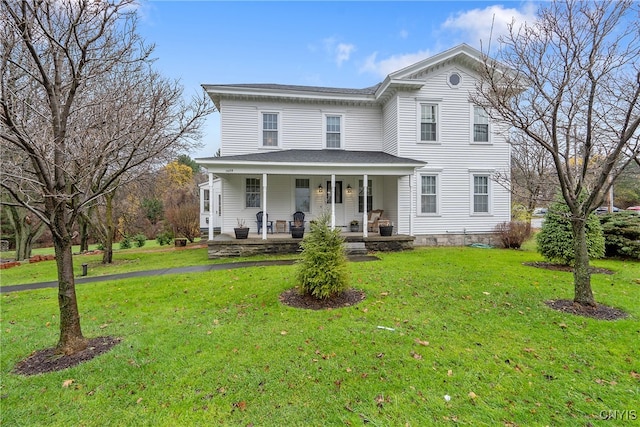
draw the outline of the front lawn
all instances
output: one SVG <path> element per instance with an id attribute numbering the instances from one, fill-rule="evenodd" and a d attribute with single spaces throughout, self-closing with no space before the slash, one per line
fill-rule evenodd
<path id="1" fill-rule="evenodd" d="M 599 302 L 625 310 L 631 316 L 619 321 L 602 321 L 559 313 L 545 306 L 544 300 L 573 298 L 572 274 L 523 266 L 523 262 L 540 261 L 534 252 L 462 248 L 424 248 L 412 252 L 380 254 L 381 261 L 348 264 L 353 285 L 368 295 L 359 305 L 336 310 L 306 311 L 279 304 L 278 295 L 294 285 L 294 266 L 274 266 L 84 284 L 76 287 L 86 337 L 109 335 L 122 338 L 122 342 L 104 355 L 66 371 L 26 377 L 10 373 L 14 365 L 33 351 L 55 345 L 58 335 L 57 290 L 49 289 L 2 294 L 1 416 L 3 425 L 143 425 L 164 426 L 187 425 L 425 425 L 444 424 L 481 425 L 597 425 L 604 415 L 614 414 L 620 422 L 639 417 L 640 375 L 640 262 L 599 261 L 594 264 L 615 271 L 614 275 L 593 275 L 594 294 Z"/>

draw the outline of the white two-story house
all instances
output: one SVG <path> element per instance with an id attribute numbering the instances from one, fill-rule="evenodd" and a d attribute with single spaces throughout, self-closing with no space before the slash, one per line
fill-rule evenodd
<path id="1" fill-rule="evenodd" d="M 471 243 L 490 235 L 497 224 L 510 220 L 510 191 L 493 180 L 495 172 L 508 173 L 510 166 L 510 147 L 506 140 L 505 126 L 492 122 L 484 110 L 470 102 L 469 95 L 475 89 L 476 79 L 474 70 L 481 62 L 481 52 L 463 44 L 388 75 L 380 84 L 362 89 L 350 89 L 269 84 L 202 85 L 220 112 L 221 156 L 196 159 L 209 172 L 209 183 L 200 190 L 206 196 L 205 227 L 218 225 L 223 233 L 232 234 L 239 219 L 245 221 L 253 233 L 257 233 L 256 214 L 261 211 L 272 221 L 291 221 L 294 211 L 304 211 L 306 224 L 324 210 L 332 212 L 332 226 L 346 229 L 352 220 L 359 220 L 361 232 L 367 237 L 367 211 L 384 210 L 383 216 L 394 224 L 394 233 L 415 236 L 415 245 Z M 261 237 L 268 240 L 271 236 L 263 228 Z"/>

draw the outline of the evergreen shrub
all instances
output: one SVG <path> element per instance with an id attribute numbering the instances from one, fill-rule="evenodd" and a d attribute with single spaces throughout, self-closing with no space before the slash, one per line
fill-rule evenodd
<path id="1" fill-rule="evenodd" d="M 620 257 L 636 259 L 640 259 L 640 215 L 636 213 L 627 211 L 627 212 L 622 211 L 601 216 L 600 218 L 605 240 L 605 255 L 608 257 Z"/>
<path id="2" fill-rule="evenodd" d="M 331 230 L 329 225 L 330 214 L 326 212 L 310 224 L 310 230 L 301 244 L 302 252 L 297 271 L 297 280 L 303 294 L 307 294 L 319 299 L 326 299 L 345 291 L 348 287 L 347 259 L 344 248 L 344 240 L 338 229 Z"/>
<path id="3" fill-rule="evenodd" d="M 549 261 L 568 265 L 572 265 L 575 259 L 575 253 L 573 232 L 570 219 L 571 215 L 570 211 L 563 199 L 557 197 L 555 202 L 551 204 L 542 226 L 541 230 L 536 236 L 538 252 Z M 604 256 L 604 239 L 599 219 L 595 213 L 591 213 L 587 218 L 586 225 L 586 239 L 589 258 L 600 258 Z"/>

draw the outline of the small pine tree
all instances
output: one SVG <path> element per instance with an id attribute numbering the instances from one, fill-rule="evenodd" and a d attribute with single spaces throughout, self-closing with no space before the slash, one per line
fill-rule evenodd
<path id="1" fill-rule="evenodd" d="M 568 265 L 572 265 L 575 258 L 575 247 L 569 208 L 561 197 L 557 197 L 555 202 L 550 206 L 542 226 L 541 230 L 536 237 L 538 252 L 546 259 L 552 262 L 556 262 Z M 600 258 L 604 256 L 604 238 L 599 219 L 595 213 L 591 213 L 587 218 L 586 229 L 586 236 L 588 252 L 590 258 Z"/>
<path id="2" fill-rule="evenodd" d="M 347 260 L 344 248 L 344 240 L 338 229 L 331 230 L 329 225 L 330 214 L 326 212 L 310 224 L 310 231 L 301 243 L 302 251 L 302 257 L 298 266 L 297 279 L 303 293 L 319 299 L 326 299 L 345 291 L 348 287 Z"/>

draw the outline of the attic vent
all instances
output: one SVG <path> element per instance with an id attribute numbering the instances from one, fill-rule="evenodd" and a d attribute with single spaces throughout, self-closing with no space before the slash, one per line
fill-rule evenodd
<path id="1" fill-rule="evenodd" d="M 460 84 L 462 79 L 460 74 L 456 72 L 452 72 L 449 76 L 448 81 L 450 86 L 452 87 L 456 87 Z"/>

